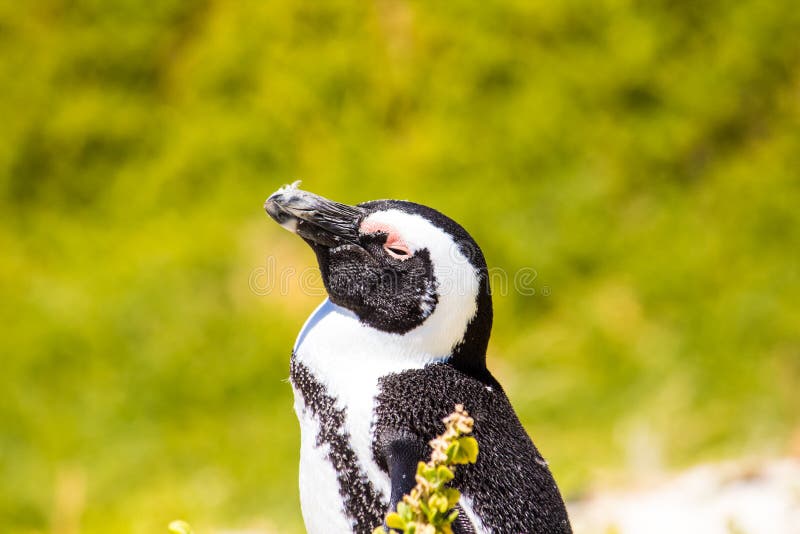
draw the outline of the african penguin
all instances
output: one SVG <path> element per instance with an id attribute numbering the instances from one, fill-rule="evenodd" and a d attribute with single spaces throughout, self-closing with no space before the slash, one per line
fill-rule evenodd
<path id="1" fill-rule="evenodd" d="M 486 262 L 479 247 L 462 227 L 434 209 L 407 201 L 379 200 L 350 207 L 301 190 L 294 184 L 281 188 L 267 199 L 264 209 L 277 222 L 306 241 L 314 251 L 328 296 L 306 321 L 292 350 L 290 375 L 301 432 L 299 485 L 302 511 L 307 531 L 312 534 L 346 533 L 369 534 L 413 486 L 417 463 L 430 458 L 428 442 L 443 430 L 442 419 L 460 402 L 475 420 L 474 435 L 481 449 L 476 464 L 460 466 L 453 483 L 462 493 L 453 530 L 457 534 L 571 533 L 564 502 L 546 463 L 523 428 L 503 390 L 486 367 L 486 351 L 492 323 L 492 306 Z"/>

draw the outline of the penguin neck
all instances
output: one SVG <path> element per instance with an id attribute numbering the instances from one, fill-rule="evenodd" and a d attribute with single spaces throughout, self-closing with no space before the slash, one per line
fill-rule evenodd
<path id="1" fill-rule="evenodd" d="M 435 354 L 428 352 L 412 337 L 383 331 L 366 325 L 351 311 L 337 305 L 326 299 L 311 315 L 301 330 L 294 347 L 294 357 L 304 364 L 324 382 L 329 382 L 335 390 L 359 380 L 370 382 L 388 374 L 423 367 L 428 364 L 446 360 L 451 354 Z"/>
<path id="2" fill-rule="evenodd" d="M 430 346 L 412 332 L 405 334 L 388 333 L 366 325 L 352 312 L 325 299 L 306 321 L 298 337 L 293 350 L 294 357 L 308 367 L 321 380 L 336 389 L 360 379 L 371 382 L 382 376 L 407 370 L 421 368 L 431 363 L 446 362 L 462 372 L 487 383 L 495 383 L 494 379 L 486 368 L 486 352 L 491 331 L 493 313 L 490 293 L 487 278 L 482 277 L 476 301 L 475 315 L 469 321 L 461 340 L 448 350 L 436 348 L 432 351 Z"/>

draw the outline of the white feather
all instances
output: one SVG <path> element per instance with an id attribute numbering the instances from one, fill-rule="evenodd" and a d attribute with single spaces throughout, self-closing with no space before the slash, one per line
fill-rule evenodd
<path id="1" fill-rule="evenodd" d="M 316 437 L 319 431 L 319 422 L 306 410 L 296 402 L 295 407 L 301 427 L 301 447 L 299 481 L 301 508 L 307 532 L 314 534 L 323 534 L 331 532 L 350 532 L 351 524 L 344 511 L 343 503 L 339 493 L 337 474 L 328 458 L 330 452 L 327 444 L 316 445 Z M 295 399 L 300 398 L 295 391 Z"/>
<path id="2" fill-rule="evenodd" d="M 463 512 L 470 521 L 475 529 L 476 534 L 492 534 L 491 530 L 484 525 L 480 517 L 474 512 L 472 499 L 463 495 L 459 501 L 459 504 Z"/>

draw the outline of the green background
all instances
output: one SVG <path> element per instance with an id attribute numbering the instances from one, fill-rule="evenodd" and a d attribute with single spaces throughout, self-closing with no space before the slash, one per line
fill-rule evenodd
<path id="1" fill-rule="evenodd" d="M 302 532 L 296 484 L 298 432 L 287 382 L 289 350 L 303 321 L 320 299 L 318 279 L 297 279 L 314 258 L 302 242 L 274 225 L 261 210 L 264 198 L 283 183 L 302 178 L 306 189 L 347 203 L 399 197 L 431 205 L 462 223 L 480 243 L 495 273 L 535 269 L 534 296 L 495 286 L 496 321 L 488 360 L 570 499 L 598 486 L 623 484 L 647 473 L 720 458 L 786 454 L 799 440 L 800 416 L 800 13 L 794 0 L 662 1 L 355 2 L 55 1 L 0 2 L 0 532 L 154 533 L 179 516 L 203 532 L 252 526 L 278 532 Z M 295 270 L 282 291 L 277 276 Z M 277 287 L 264 291 L 269 270 Z"/>

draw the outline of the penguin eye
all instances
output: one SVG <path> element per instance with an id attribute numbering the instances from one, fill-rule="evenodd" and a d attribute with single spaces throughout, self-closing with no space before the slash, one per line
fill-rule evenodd
<path id="1" fill-rule="evenodd" d="M 398 231 L 395 227 L 389 224 L 371 221 L 368 219 L 362 223 L 359 229 L 364 239 L 368 240 L 373 238 L 381 240 L 383 249 L 387 255 L 400 260 L 407 260 L 412 256 L 411 250 Z"/>
<path id="2" fill-rule="evenodd" d="M 410 255 L 410 251 L 405 245 L 401 243 L 396 242 L 394 243 L 384 245 L 384 250 L 391 256 L 403 260 L 407 259 Z"/>

